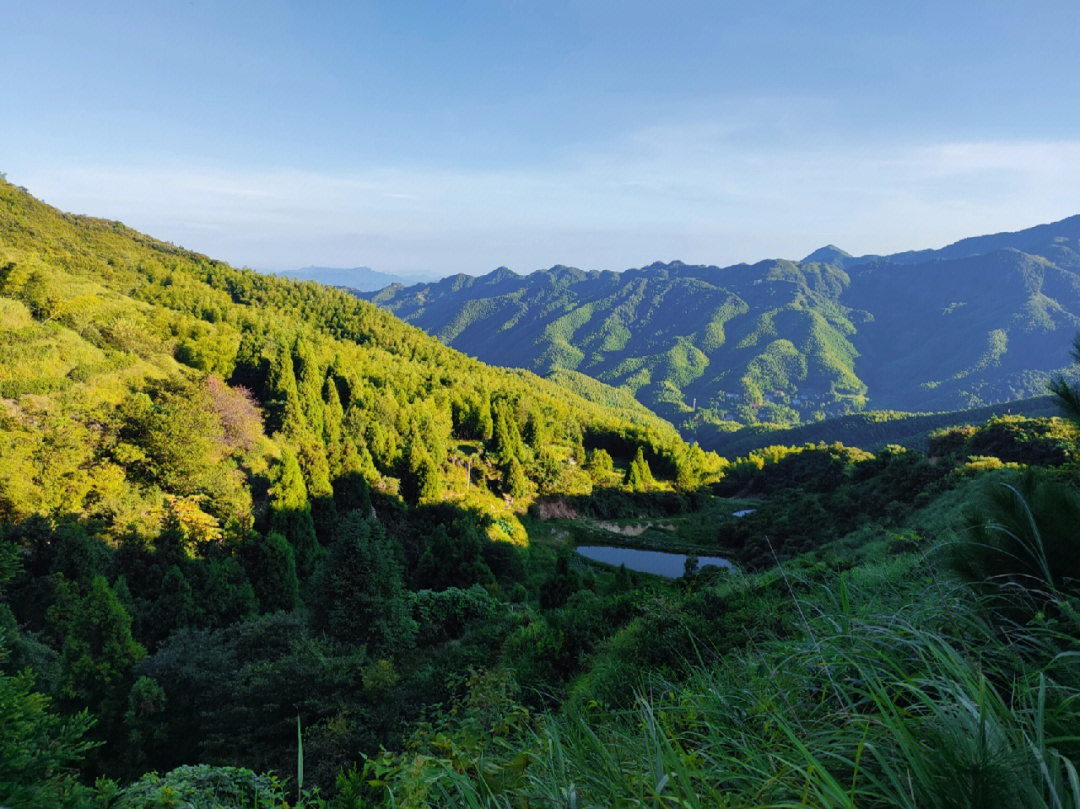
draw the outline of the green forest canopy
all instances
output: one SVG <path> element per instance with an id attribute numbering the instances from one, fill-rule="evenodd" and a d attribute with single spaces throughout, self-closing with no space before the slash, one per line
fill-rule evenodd
<path id="1" fill-rule="evenodd" d="M 923 452 L 890 444 L 872 453 L 801 433 L 807 444 L 754 447 L 732 462 L 701 451 L 621 391 L 567 370 L 554 381 L 482 365 L 345 293 L 237 270 L 104 221 L 65 215 L 4 184 L 0 193 L 0 801 L 9 806 L 152 809 L 176 806 L 300 808 L 723 805 L 1079 807 L 1080 571 L 1076 541 L 1079 395 L 1063 382 L 1056 389 L 1072 420 L 1006 414 L 974 427 L 908 415 L 860 424 L 878 442 L 897 424 L 924 431 Z M 613 537 L 621 544 L 690 553 L 685 576 L 675 581 L 587 563 L 572 547 Z M 726 556 L 736 571 L 693 565 L 696 554 Z"/>

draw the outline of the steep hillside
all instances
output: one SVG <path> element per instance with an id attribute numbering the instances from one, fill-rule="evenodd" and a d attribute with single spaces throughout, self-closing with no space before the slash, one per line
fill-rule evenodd
<path id="1" fill-rule="evenodd" d="M 592 497 L 627 503 L 654 496 L 680 509 L 700 487 L 718 479 L 722 460 L 683 443 L 674 428 L 619 392 L 590 380 L 580 386 L 587 399 L 529 372 L 488 367 L 343 291 L 240 270 L 134 232 L 120 223 L 61 213 L 8 183 L 0 183 L 0 727 L 0 789 L 6 805 L 71 805 L 60 799 L 28 804 L 10 798 L 11 763 L 33 759 L 40 769 L 16 767 L 19 782 L 71 784 L 75 771 L 123 778 L 188 763 L 245 759 L 284 772 L 299 710 L 324 740 L 320 784 L 328 786 L 342 761 L 400 738 L 404 728 L 451 697 L 471 666 L 492 666 L 503 639 L 519 621 L 513 607 L 539 591 L 528 565 L 539 564 L 544 578 L 554 560 L 530 545 L 527 510 L 540 498 Z M 55 756 L 27 730 L 8 731 L 13 698 L 25 722 L 46 734 L 62 728 Z M 468 616 L 483 616 L 495 635 L 462 643 L 459 629 Z M 51 699 L 66 725 L 33 725 Z M 237 713 L 202 707 L 210 703 L 236 706 Z"/>
<path id="2" fill-rule="evenodd" d="M 0 185 L 0 417 L 0 516 L 13 521 L 48 512 L 101 519 L 109 533 L 156 529 L 168 518 L 170 498 L 185 497 L 214 530 L 238 533 L 271 517 L 283 478 L 296 471 L 293 507 L 331 514 L 357 479 L 416 503 L 468 496 L 471 504 L 502 514 L 511 487 L 519 512 L 534 494 L 567 485 L 576 490 L 592 486 L 580 468 L 587 448 L 602 447 L 628 463 L 640 447 L 659 475 L 673 478 L 690 463 L 703 475 L 717 463 L 686 447 L 670 424 L 597 384 L 586 399 L 530 373 L 486 367 L 347 293 L 236 269 L 131 231 L 122 224 L 60 213 L 7 183 Z M 70 450 L 71 468 L 48 462 L 46 448 L 59 440 Z"/>
<path id="3" fill-rule="evenodd" d="M 557 369 L 572 369 L 624 390 L 705 444 L 716 429 L 754 423 L 793 424 L 870 409 L 938 411 L 982 406 L 1045 393 L 1047 380 L 1069 366 L 1065 345 L 1080 323 L 1080 216 L 1025 231 L 968 239 L 940 250 L 855 258 L 830 244 L 800 262 L 770 261 L 724 268 L 664 263 L 618 273 L 558 267 L 521 276 L 503 268 L 481 277 L 459 276 L 408 288 L 395 286 L 364 296 L 460 350 L 486 361 L 550 374 Z"/>

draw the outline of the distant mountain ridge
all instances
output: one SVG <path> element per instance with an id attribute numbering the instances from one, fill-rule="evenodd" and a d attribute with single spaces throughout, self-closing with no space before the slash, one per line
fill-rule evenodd
<path id="1" fill-rule="evenodd" d="M 868 408 L 927 412 L 961 409 L 1043 394 L 1049 377 L 1068 368 L 1070 337 L 1080 329 L 1080 215 L 1017 232 L 972 237 L 940 249 L 855 257 L 830 244 L 799 261 L 771 260 L 728 267 L 659 263 L 618 273 L 557 266 L 522 276 L 502 267 L 482 277 L 459 275 L 411 287 L 393 286 L 363 296 L 456 348 L 491 363 L 522 367 L 544 374 L 566 368 L 621 388 L 707 446 L 718 445 L 717 434 L 754 421 L 793 424 Z"/>
<path id="2" fill-rule="evenodd" d="M 907 251 L 889 255 L 869 255 L 855 257 L 832 245 L 828 245 L 810 254 L 803 261 L 825 261 L 843 269 L 862 264 L 880 261 L 896 264 L 914 264 L 928 261 L 961 258 L 986 254 L 1000 250 L 1011 249 L 1045 257 L 1058 263 L 1064 262 L 1075 268 L 1080 255 L 1076 250 L 1076 243 L 1080 236 L 1080 214 L 1053 223 L 1045 224 L 1022 230 L 965 238 L 939 249 Z"/>
<path id="3" fill-rule="evenodd" d="M 411 281 L 401 276 L 377 271 L 365 266 L 350 268 L 339 268 L 316 266 L 310 266 L 299 269 L 283 271 L 278 275 L 299 280 L 310 280 L 329 286 L 346 288 L 366 292 L 379 290 L 392 284 L 407 285 Z"/>

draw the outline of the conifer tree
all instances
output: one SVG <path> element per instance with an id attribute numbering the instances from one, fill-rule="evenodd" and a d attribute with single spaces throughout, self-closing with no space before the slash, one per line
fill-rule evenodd
<path id="1" fill-rule="evenodd" d="M 400 546 L 396 539 L 387 536 L 379 522 L 353 511 L 340 521 L 336 538 L 320 568 L 319 580 L 313 605 L 313 617 L 317 628 L 340 640 L 367 644 L 371 653 L 392 653 L 408 645 L 418 629 L 412 618 L 408 596 L 403 583 Z"/>
<path id="2" fill-rule="evenodd" d="M 92 578 L 85 596 L 80 597 L 70 588 L 62 597 L 74 602 L 49 613 L 62 621 L 65 637 L 61 653 L 57 690 L 62 705 L 73 711 L 87 708 L 99 719 L 93 735 L 107 743 L 99 753 L 106 756 L 120 728 L 128 690 L 134 679 L 134 668 L 147 652 L 132 636 L 130 616 L 103 576 Z"/>
<path id="3" fill-rule="evenodd" d="M 427 546 L 417 565 L 416 580 L 422 588 L 440 591 L 451 587 L 467 588 L 475 584 L 490 585 L 495 582 L 492 572 L 484 560 L 483 551 L 490 543 L 475 525 L 464 521 L 456 521 L 452 526 L 452 533 L 442 524 L 436 526 L 427 542 Z"/>
<path id="4" fill-rule="evenodd" d="M 534 410 L 529 412 L 526 422 L 523 438 L 530 448 L 537 453 L 548 444 L 551 438 L 549 428 L 542 415 Z"/>
<path id="5" fill-rule="evenodd" d="M 424 502 L 432 502 L 437 500 L 441 492 L 441 482 L 438 467 L 422 443 L 415 440 L 410 447 L 407 463 L 407 467 L 402 476 L 402 495 L 407 502 L 414 505 Z"/>
<path id="6" fill-rule="evenodd" d="M 245 545 L 243 555 L 244 565 L 262 612 L 270 612 L 294 609 L 298 600 L 298 581 L 296 572 L 295 551 L 283 534 L 272 532 L 265 537 L 252 536 Z"/>
<path id="7" fill-rule="evenodd" d="M 495 451 L 504 462 L 512 456 L 521 460 L 523 444 L 514 413 L 508 404 L 504 402 L 495 409 L 493 438 Z"/>
<path id="8" fill-rule="evenodd" d="M 317 538 L 321 544 L 327 544 L 331 541 L 337 518 L 337 514 L 330 474 L 329 463 L 322 445 L 317 443 L 308 443 L 301 447 L 300 460 L 308 481 L 308 492 L 311 505 L 311 515 Z"/>
<path id="9" fill-rule="evenodd" d="M 269 424 L 268 432 L 282 432 L 288 435 L 294 435 L 302 433 L 306 424 L 299 396 L 291 352 L 280 346 L 271 359 L 267 380 L 267 398 L 266 407 Z"/>
<path id="10" fill-rule="evenodd" d="M 543 609 L 553 609 L 563 606 L 570 597 L 581 588 L 580 576 L 571 568 L 568 554 L 563 553 L 557 558 L 554 573 L 542 584 L 540 594 L 540 602 Z"/>
<path id="11" fill-rule="evenodd" d="M 361 457 L 349 442 L 347 446 L 346 463 L 347 471 L 335 480 L 333 484 L 335 502 L 338 514 L 342 515 L 352 511 L 358 511 L 367 516 L 371 509 L 370 488 L 361 465 Z"/>
<path id="12" fill-rule="evenodd" d="M 655 485 L 655 480 L 648 462 L 644 457 L 643 450 L 639 447 L 636 454 L 635 460 L 638 461 L 641 471 L 642 478 L 647 488 Z"/>
<path id="13" fill-rule="evenodd" d="M 521 463 L 516 457 L 511 456 L 508 462 L 503 464 L 504 486 L 504 491 L 512 497 L 518 499 L 527 495 L 529 490 L 528 481 Z"/>
<path id="14" fill-rule="evenodd" d="M 583 437 L 581 431 L 576 422 L 571 422 L 577 428 L 571 435 L 571 456 L 576 464 L 580 467 L 585 465 L 586 460 L 586 454 Z"/>
<path id="15" fill-rule="evenodd" d="M 261 401 L 269 401 L 267 386 L 269 367 L 264 355 L 265 332 L 253 330 L 246 330 L 242 334 L 235 359 L 235 367 L 231 376 L 227 381 L 233 386 L 242 386 L 249 390 Z"/>
<path id="16" fill-rule="evenodd" d="M 612 591 L 618 593 L 624 593 L 629 591 L 632 587 L 632 578 L 625 564 L 620 564 L 616 571 L 612 585 Z"/>
<path id="17" fill-rule="evenodd" d="M 375 466 L 382 469 L 392 469 L 399 458 L 399 445 L 400 437 L 394 429 L 378 421 L 369 422 L 364 435 L 365 444 L 370 452 Z"/>
<path id="18" fill-rule="evenodd" d="M 165 639 L 172 630 L 193 623 L 197 613 L 194 596 L 191 587 L 180 566 L 173 563 L 162 578 L 158 594 L 150 610 L 150 620 L 146 621 L 143 629 L 149 631 L 149 636 L 142 639 L 152 646 Z"/>
<path id="19" fill-rule="evenodd" d="M 676 463 L 676 470 L 675 485 L 678 490 L 688 494 L 700 485 L 701 475 L 701 457 L 703 453 L 696 444 L 679 457 Z"/>
<path id="20" fill-rule="evenodd" d="M 271 491 L 271 525 L 273 530 L 282 534 L 294 548 L 298 575 L 303 578 L 307 577 L 313 569 L 318 552 L 318 545 L 307 490 L 296 454 L 291 448 L 285 445 L 282 449 L 282 457 L 278 472 L 278 479 Z"/>
<path id="21" fill-rule="evenodd" d="M 325 403 L 324 416 L 323 439 L 327 454 L 331 479 L 335 478 L 342 474 L 344 470 L 345 447 L 343 437 L 343 431 L 344 413 L 336 385 L 331 377 L 324 381 L 323 392 L 323 398 Z"/>
<path id="22" fill-rule="evenodd" d="M 493 442 L 493 448 L 495 452 L 501 455 L 507 453 L 510 447 L 511 441 L 509 430 L 505 413 L 501 407 L 496 409 L 494 413 Z"/>
<path id="23" fill-rule="evenodd" d="M 490 399 L 485 389 L 480 392 L 476 421 L 476 427 L 477 437 L 482 440 L 490 440 L 493 435 L 494 427 Z"/>
<path id="24" fill-rule="evenodd" d="M 294 344 L 293 355 L 296 372 L 297 388 L 301 406 L 309 426 L 316 436 L 322 436 L 324 428 L 324 406 L 323 399 L 324 379 L 320 372 L 316 356 L 308 340 L 298 337 Z"/>
<path id="25" fill-rule="evenodd" d="M 9 651 L 0 634 L 0 730 L 0 798 L 7 806 L 46 807 L 87 806 L 96 804 L 88 790 L 78 783 L 78 770 L 86 754 L 95 745 L 86 735 L 95 720 L 85 711 L 66 716 L 54 710 L 51 699 L 42 692 L 30 668 L 17 673 L 8 671 Z"/>
<path id="26" fill-rule="evenodd" d="M 613 461 L 609 453 L 605 450 L 601 448 L 596 448 L 589 452 L 587 462 L 587 468 L 596 478 L 601 478 L 607 473 L 612 472 L 614 468 Z"/>
<path id="27" fill-rule="evenodd" d="M 624 481 L 625 485 L 632 491 L 639 492 L 647 491 L 654 482 L 648 463 L 644 458 L 642 447 L 638 447 L 635 457 L 628 468 Z"/>
<path id="28" fill-rule="evenodd" d="M 1060 374 L 1051 379 L 1048 389 L 1055 398 L 1065 417 L 1078 427 L 1080 427 L 1080 386 L 1076 385 Z M 1080 370 L 1080 334 L 1076 334 L 1073 339 L 1070 353 L 1073 363 L 1073 372 Z"/>
<path id="29" fill-rule="evenodd" d="M 223 627 L 255 615 L 258 609 L 258 601 L 251 583 L 238 559 L 232 555 L 210 559 L 192 570 L 197 573 L 197 600 L 200 610 L 200 623 L 214 627 Z"/>
<path id="30" fill-rule="evenodd" d="M 95 720 L 85 711 L 66 717 L 53 710 L 52 701 L 37 687 L 30 667 L 17 673 L 11 659 L 11 642 L 20 635 L 4 597 L 5 588 L 21 567 L 20 554 L 15 544 L 4 541 L 0 543 L 0 801 L 11 806 L 76 806 L 76 796 L 83 791 L 77 781 L 77 769 L 93 742 L 85 736 Z"/>
<path id="31" fill-rule="evenodd" d="M 355 471 L 359 471 L 369 482 L 376 480 L 379 476 L 374 460 L 365 440 L 359 437 L 356 445 L 358 461 Z"/>

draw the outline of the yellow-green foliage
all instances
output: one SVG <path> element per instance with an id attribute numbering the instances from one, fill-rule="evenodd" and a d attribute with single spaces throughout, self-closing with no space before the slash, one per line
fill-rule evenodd
<path id="1" fill-rule="evenodd" d="M 525 447 L 519 461 L 536 488 L 565 487 L 580 493 L 592 485 L 574 462 L 585 441 L 617 449 L 627 459 L 644 446 L 657 474 L 673 478 L 690 451 L 668 423 L 590 387 L 593 403 L 531 373 L 493 369 L 446 347 L 390 315 L 343 292 L 237 269 L 131 231 L 122 224 L 59 213 L 5 182 L 0 185 L 0 425 L 0 514 L 16 520 L 34 514 L 94 516 L 118 531 L 133 525 L 153 531 L 169 511 L 164 495 L 201 498 L 198 507 L 225 529 L 243 530 L 252 520 L 251 475 L 270 475 L 283 442 L 295 450 L 309 498 L 328 498 L 336 479 L 357 471 L 391 492 L 407 469 L 410 446 L 416 458 L 430 458 L 420 499 L 429 502 L 463 489 L 447 471 L 449 445 L 457 439 L 491 438 L 491 408 L 499 404 L 519 432 L 532 419 L 552 451 L 541 458 Z M 231 406 L 224 387 L 210 407 L 207 379 L 215 376 L 252 391 L 271 439 L 260 437 L 240 448 L 225 439 Z M 704 475 L 717 466 L 694 459 Z M 520 541 L 519 529 L 504 532 Z"/>

